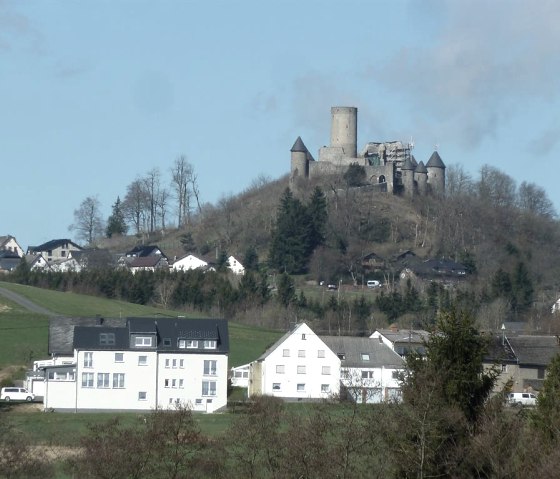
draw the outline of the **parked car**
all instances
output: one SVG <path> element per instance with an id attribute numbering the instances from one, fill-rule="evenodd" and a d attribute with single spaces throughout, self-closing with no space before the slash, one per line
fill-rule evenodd
<path id="1" fill-rule="evenodd" d="M 28 392 L 26 388 L 12 387 L 5 387 L 0 390 L 0 400 L 8 401 L 25 401 L 32 402 L 35 398 L 35 394 Z"/>
<path id="2" fill-rule="evenodd" d="M 509 393 L 507 396 L 507 403 L 512 406 L 535 406 L 537 398 L 535 394 L 531 393 Z"/>
<path id="3" fill-rule="evenodd" d="M 338 289 L 337 285 L 333 284 L 328 284 L 327 289 L 330 290 L 336 290 Z"/>
<path id="4" fill-rule="evenodd" d="M 381 283 L 379 281 L 375 280 L 368 280 L 367 283 L 367 287 L 370 288 L 377 288 L 381 287 Z"/>

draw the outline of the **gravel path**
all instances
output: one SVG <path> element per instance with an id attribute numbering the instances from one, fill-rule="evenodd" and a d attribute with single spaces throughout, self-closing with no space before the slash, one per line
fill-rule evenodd
<path id="1" fill-rule="evenodd" d="M 18 294 L 4 288 L 0 287 L 0 295 L 22 306 L 32 312 L 44 315 L 51 317 L 58 317 L 62 315 L 53 312 L 36 304 L 24 297 Z"/>

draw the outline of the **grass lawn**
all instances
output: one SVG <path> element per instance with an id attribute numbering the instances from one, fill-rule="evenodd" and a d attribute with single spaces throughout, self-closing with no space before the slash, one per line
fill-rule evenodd
<path id="1" fill-rule="evenodd" d="M 7 406 L 0 407 L 0 414 L 19 431 L 23 433 L 34 445 L 67 446 L 74 446 L 78 444 L 81 436 L 87 434 L 89 425 L 106 423 L 117 416 L 122 425 L 130 426 L 142 424 L 144 413 L 50 413 L 39 411 L 27 412 L 18 412 L 18 408 L 27 408 L 27 404 L 20 405 L 10 405 L 11 411 L 2 411 Z M 213 437 L 223 433 L 233 420 L 234 415 L 227 413 L 221 414 L 195 414 L 194 416 L 203 434 Z"/>
<path id="2" fill-rule="evenodd" d="M 108 317 L 131 316 L 167 316 L 208 317 L 205 313 L 188 313 L 164 310 L 152 307 L 72 293 L 66 293 L 10 283 L 0 282 L 0 286 L 20 294 L 37 304 L 63 316 L 91 317 L 97 315 Z M 31 360 L 47 358 L 48 320 L 43 316 L 30 313 L 18 305 L 0 297 L 0 367 L 29 364 Z M 230 343 L 229 366 L 236 366 L 247 363 L 255 359 L 281 336 L 281 332 L 243 325 L 230 321 L 229 326 Z"/>

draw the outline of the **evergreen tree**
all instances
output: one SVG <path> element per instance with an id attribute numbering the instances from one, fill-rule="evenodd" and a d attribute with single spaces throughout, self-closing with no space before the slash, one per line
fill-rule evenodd
<path id="1" fill-rule="evenodd" d="M 560 355 L 556 355 L 548 366 L 547 373 L 543 386 L 537 398 L 537 406 L 533 418 L 533 422 L 537 429 L 544 437 L 548 441 L 557 441 L 560 437 Z"/>
<path id="2" fill-rule="evenodd" d="M 300 273 L 305 271 L 309 257 L 309 233 L 310 227 L 309 216 L 306 209 L 298 199 L 294 198 L 292 192 L 287 187 L 281 200 L 277 216 L 276 225 L 272 235 L 269 259 L 269 265 L 280 271 L 292 274 Z"/>
<path id="3" fill-rule="evenodd" d="M 307 208 L 310 220 L 309 243 L 309 256 L 316 247 L 324 244 L 325 238 L 326 224 L 328 217 L 326 198 L 320 187 L 316 187 L 313 192 Z"/>
<path id="4" fill-rule="evenodd" d="M 278 276 L 277 293 L 278 302 L 285 307 L 287 307 L 296 300 L 296 296 L 294 283 L 291 277 L 287 273 L 283 273 Z"/>
<path id="5" fill-rule="evenodd" d="M 193 238 L 191 233 L 190 232 L 186 232 L 180 236 L 179 240 L 182 246 L 183 251 L 186 253 L 192 253 L 196 251 L 196 245 Z"/>
<path id="6" fill-rule="evenodd" d="M 365 183 L 367 175 L 364 167 L 356 163 L 354 163 L 349 166 L 348 170 L 344 173 L 343 177 L 346 182 L 348 187 L 356 187 L 361 186 Z"/>
<path id="7" fill-rule="evenodd" d="M 243 260 L 243 264 L 246 271 L 258 271 L 259 265 L 259 259 L 255 247 L 251 245 L 247 247 Z"/>
<path id="8" fill-rule="evenodd" d="M 107 220 L 106 235 L 109 239 L 114 235 L 122 235 L 126 234 L 128 230 L 128 226 L 126 222 L 120 199 L 118 196 L 117 199 L 112 208 L 112 213 Z"/>

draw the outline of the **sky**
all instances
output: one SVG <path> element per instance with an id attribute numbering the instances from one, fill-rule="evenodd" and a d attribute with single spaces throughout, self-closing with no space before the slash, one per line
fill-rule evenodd
<path id="1" fill-rule="evenodd" d="M 358 150 L 369 141 L 413 141 L 415 160 L 426 162 L 436 147 L 446 165 L 459 164 L 475 178 L 486 163 L 510 175 L 519 185 L 523 180 L 543 187 L 559 212 L 560 97 L 560 3 L 556 0 L 523 1 L 509 0 L 336 0 L 222 0 L 0 0 L 0 235 L 13 234 L 23 248 L 57 238 L 74 238 L 67 227 L 74 222 L 73 213 L 87 196 L 97 196 L 106 219 L 117 197 L 125 197 L 127 185 L 159 167 L 163 184 L 169 182 L 171 165 L 184 154 L 197 172 L 202 201 L 216 203 L 220 198 L 241 192 L 261 176 L 275 179 L 290 172 L 290 149 L 299 135 L 313 155 L 330 142 L 330 109 L 333 105 L 358 107 Z"/>

